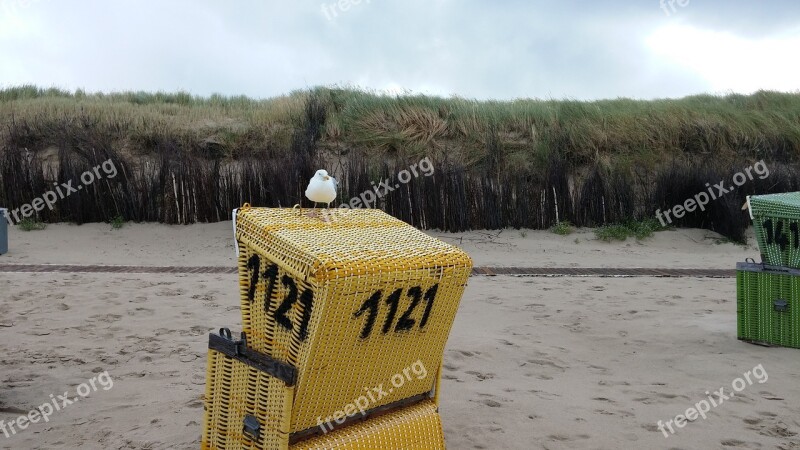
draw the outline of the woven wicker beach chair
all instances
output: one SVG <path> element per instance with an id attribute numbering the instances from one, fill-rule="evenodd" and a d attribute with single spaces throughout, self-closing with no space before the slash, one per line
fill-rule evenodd
<path id="1" fill-rule="evenodd" d="M 243 208 L 236 215 L 243 337 L 235 339 L 228 330 L 210 338 L 203 449 L 279 449 L 334 448 L 375 449 L 379 448 L 430 449 L 444 448 L 442 428 L 437 409 L 443 351 L 472 266 L 471 258 L 459 249 L 427 235 L 378 210 L 336 210 L 323 214 L 293 209 Z"/>

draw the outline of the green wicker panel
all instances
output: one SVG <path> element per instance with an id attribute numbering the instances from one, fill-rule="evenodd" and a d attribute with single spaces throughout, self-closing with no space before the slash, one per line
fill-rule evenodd
<path id="1" fill-rule="evenodd" d="M 737 267 L 737 327 L 739 339 L 748 341 L 795 348 L 800 348 L 800 271 L 789 269 L 778 269 L 755 264 L 740 263 Z M 781 302 L 786 302 L 786 307 L 783 311 L 777 306 Z"/>
<path id="2" fill-rule="evenodd" d="M 800 268 L 800 192 L 787 193 L 757 196 L 752 196 L 749 200 L 751 213 L 757 240 L 764 260 L 767 264 L 795 268 Z"/>
<path id="3" fill-rule="evenodd" d="M 754 340 L 759 340 L 758 332 L 759 328 L 758 323 L 758 285 L 757 274 L 753 272 L 737 271 L 737 319 L 738 335 L 739 339 Z M 751 301 L 751 299 L 756 299 L 756 301 Z"/>

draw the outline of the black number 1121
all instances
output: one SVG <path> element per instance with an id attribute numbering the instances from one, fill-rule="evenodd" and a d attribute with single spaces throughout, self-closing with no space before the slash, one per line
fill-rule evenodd
<path id="1" fill-rule="evenodd" d="M 390 307 L 382 327 L 382 333 L 387 335 L 390 331 L 401 332 L 413 329 L 417 322 L 412 316 L 421 301 L 425 300 L 425 309 L 419 323 L 419 329 L 424 329 L 429 320 L 439 286 L 437 283 L 423 294 L 421 286 L 412 287 L 406 292 L 406 296 L 411 298 L 411 303 L 395 323 L 404 289 L 397 289 L 387 296 L 384 302 Z M 383 290 L 378 290 L 369 297 L 353 315 L 354 320 L 366 314 L 365 322 L 360 335 L 360 339 L 367 339 L 373 331 L 383 298 Z"/>

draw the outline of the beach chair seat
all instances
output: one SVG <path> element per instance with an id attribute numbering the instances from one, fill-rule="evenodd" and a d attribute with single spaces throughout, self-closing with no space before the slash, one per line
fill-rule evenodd
<path id="1" fill-rule="evenodd" d="M 230 331 L 223 329 L 219 335 L 211 335 L 209 341 L 208 378 L 205 397 L 206 412 L 203 426 L 202 449 L 244 449 L 251 450 L 274 449 L 390 449 L 394 448 L 428 450 L 444 449 L 444 437 L 435 399 L 432 394 L 407 399 L 400 404 L 370 409 L 363 415 L 355 411 L 341 411 L 353 414 L 339 425 L 334 418 L 325 418 L 320 429 L 313 433 L 291 433 L 288 420 L 292 405 L 296 372 L 293 368 L 247 348 L 245 339 L 232 340 Z"/>

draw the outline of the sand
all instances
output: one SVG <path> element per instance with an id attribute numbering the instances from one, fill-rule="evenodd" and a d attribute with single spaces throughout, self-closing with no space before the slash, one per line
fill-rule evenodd
<path id="1" fill-rule="evenodd" d="M 462 248 L 470 254 L 477 266 L 568 267 L 642 267 L 665 268 L 729 268 L 748 257 L 759 257 L 753 238 L 748 246 L 734 245 L 715 233 L 704 230 L 673 230 L 657 233 L 642 243 L 633 239 L 612 245 L 596 240 L 592 230 L 581 229 L 569 236 L 559 236 L 547 231 L 515 230 L 486 231 L 455 234 L 434 232 L 430 234 Z M 107 224 L 70 225 L 66 224 L 51 225 L 43 232 L 21 232 L 13 228 L 10 233 L 11 253 L 2 257 L 1 262 L 35 264 L 51 263 L 68 264 L 164 265 L 199 266 L 235 266 L 233 233 L 231 222 L 186 226 L 174 226 L 143 224 L 128 224 L 121 230 L 114 230 Z"/>
<path id="2" fill-rule="evenodd" d="M 630 448 L 656 449 L 733 448 L 800 448 L 800 359 L 796 350 L 754 346 L 736 341 L 735 281 L 731 279 L 593 278 L 533 278 L 500 276 L 471 278 L 447 346 L 441 410 L 449 449 Z M 108 391 L 100 387 L 48 419 L 8 438 L 0 433 L 0 448 L 175 449 L 199 448 L 207 333 L 220 326 L 236 328 L 240 321 L 236 275 L 0 274 L 0 380 L 0 419 L 6 422 L 58 396 L 107 371 L 114 384 Z M 695 230 L 668 231 L 646 241 L 608 244 L 594 241 L 589 230 L 563 238 L 546 232 L 507 231 L 436 235 L 466 248 L 478 265 L 566 267 L 627 267 L 728 268 L 747 257 L 758 257 L 756 249 L 719 242 L 713 233 Z M 232 266 L 234 261 L 230 223 L 181 227 L 135 224 L 113 232 L 108 225 L 57 225 L 36 233 L 11 232 L 12 254 L 0 257 L 0 263 L 193 265 Z M 655 423 L 671 420 L 724 386 L 727 396 L 733 391 L 731 383 L 760 364 L 767 378 L 750 375 L 752 384 L 708 412 L 666 438 Z"/>

